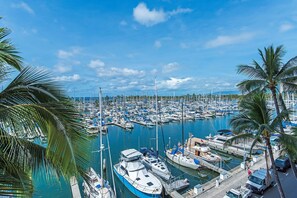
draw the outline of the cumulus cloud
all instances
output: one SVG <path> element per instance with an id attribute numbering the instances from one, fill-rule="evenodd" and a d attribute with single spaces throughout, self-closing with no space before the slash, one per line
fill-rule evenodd
<path id="1" fill-rule="evenodd" d="M 71 76 L 64 76 L 66 75 L 55 77 L 54 80 L 57 81 L 76 81 L 80 79 L 80 76 L 77 74 L 75 74 Z"/>
<path id="2" fill-rule="evenodd" d="M 289 23 L 285 23 L 283 24 L 279 27 L 279 31 L 282 32 L 286 32 L 294 28 L 295 27 L 291 24 Z"/>
<path id="3" fill-rule="evenodd" d="M 172 16 L 179 14 L 191 12 L 192 10 L 188 8 L 178 8 L 178 9 L 167 12 L 163 11 L 163 9 L 158 9 L 160 10 L 155 9 L 149 10 L 151 9 L 148 9 L 145 3 L 139 3 L 133 10 L 133 14 L 134 20 L 143 25 L 148 26 L 152 26 L 166 21 Z"/>
<path id="4" fill-rule="evenodd" d="M 58 50 L 57 54 L 58 58 L 62 59 L 66 59 L 75 56 L 73 55 L 78 55 L 80 52 L 81 51 L 80 48 L 76 47 L 72 48 L 69 50 L 68 51 L 60 49 L 61 50 Z"/>
<path id="5" fill-rule="evenodd" d="M 89 64 L 89 67 L 95 70 L 98 76 L 103 77 L 109 77 L 124 76 L 128 77 L 129 76 L 144 76 L 145 74 L 146 73 L 142 70 L 138 70 L 127 68 L 109 67 L 107 67 L 105 63 L 99 59 L 95 60 L 91 60 Z"/>
<path id="6" fill-rule="evenodd" d="M 27 4 L 23 2 L 19 2 L 21 3 L 13 4 L 12 3 L 12 7 L 15 8 L 21 9 L 25 11 L 30 14 L 34 15 L 35 13 L 33 9 Z"/>
<path id="7" fill-rule="evenodd" d="M 170 73 L 176 70 L 177 70 L 177 69 L 179 65 L 177 62 L 171 62 L 173 63 L 169 63 L 163 66 L 162 72 L 165 73 Z"/>
<path id="8" fill-rule="evenodd" d="M 177 78 L 171 77 L 170 79 L 159 82 L 158 87 L 162 88 L 171 89 L 176 89 L 180 88 L 183 85 L 187 84 L 188 82 L 194 80 L 190 77 L 184 78 Z"/>
<path id="9" fill-rule="evenodd" d="M 89 64 L 89 67 L 92 68 L 104 67 L 105 65 L 105 63 L 99 59 L 95 59 L 97 60 L 91 60 Z"/>
<path id="10" fill-rule="evenodd" d="M 229 36 L 223 35 L 221 35 L 214 39 L 209 41 L 205 44 L 206 48 L 214 48 L 222 46 L 227 45 L 235 44 L 244 42 L 252 39 L 255 35 L 254 33 L 242 33 L 238 35 Z"/>
<path id="11" fill-rule="evenodd" d="M 98 73 L 99 76 L 105 76 L 109 77 L 120 76 L 142 76 L 146 73 L 144 71 L 140 70 L 136 70 L 127 68 L 123 68 L 111 67 L 111 68 L 103 70 Z"/>
<path id="12" fill-rule="evenodd" d="M 59 63 L 55 65 L 54 68 L 55 71 L 61 73 L 63 73 L 71 71 L 72 69 L 71 65 L 60 63 Z"/>

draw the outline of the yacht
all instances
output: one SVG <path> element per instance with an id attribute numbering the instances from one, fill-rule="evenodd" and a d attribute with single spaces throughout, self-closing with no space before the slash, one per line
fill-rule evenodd
<path id="1" fill-rule="evenodd" d="M 144 198 L 157 197 L 161 197 L 162 189 L 162 184 L 154 175 L 147 171 L 145 167 L 141 162 L 142 153 L 134 149 L 128 149 L 121 152 L 121 156 L 119 164 L 114 165 L 114 170 L 119 179 L 132 193 L 138 197 Z"/>
<path id="2" fill-rule="evenodd" d="M 218 155 L 212 153 L 209 146 L 208 147 L 208 142 L 209 141 L 194 137 L 190 137 L 187 141 L 187 148 L 186 146 L 187 151 L 194 154 L 195 155 L 200 157 L 204 160 L 208 161 L 209 162 L 217 162 L 221 160 L 221 157 Z"/>

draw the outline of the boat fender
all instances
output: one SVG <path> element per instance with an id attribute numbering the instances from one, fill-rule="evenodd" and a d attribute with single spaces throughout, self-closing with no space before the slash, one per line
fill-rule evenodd
<path id="1" fill-rule="evenodd" d="M 196 165 L 200 164 L 199 160 L 198 159 L 194 159 L 195 164 L 198 164 Z"/>

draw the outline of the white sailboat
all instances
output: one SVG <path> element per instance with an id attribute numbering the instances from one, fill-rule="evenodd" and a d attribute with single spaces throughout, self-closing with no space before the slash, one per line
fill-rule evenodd
<path id="1" fill-rule="evenodd" d="M 193 169 L 197 169 L 201 167 L 199 160 L 190 158 L 189 156 L 184 155 L 184 129 L 183 122 L 184 118 L 183 113 L 183 101 L 182 103 L 182 144 L 175 148 L 166 150 L 166 155 L 169 159 L 175 163 L 185 167 Z"/>
<path id="2" fill-rule="evenodd" d="M 104 180 L 103 175 L 103 157 L 102 153 L 104 148 L 104 146 L 102 142 L 102 122 L 99 123 L 100 127 L 100 175 L 99 175 L 95 172 L 93 168 L 89 168 L 89 169 L 86 175 L 87 178 L 83 181 L 84 193 L 86 197 L 93 198 L 115 198 L 116 196 L 108 182 L 109 181 Z M 101 88 L 100 87 L 99 93 L 99 97 L 100 115 L 100 119 L 101 121 L 102 111 L 102 107 L 101 96 L 102 98 Z"/>
<path id="3" fill-rule="evenodd" d="M 169 180 L 171 176 L 171 174 L 167 166 L 163 160 L 159 157 L 158 150 L 158 120 L 156 119 L 156 151 L 155 151 L 151 149 L 143 148 L 141 149 L 141 153 L 143 153 L 143 157 L 141 159 L 142 163 L 149 169 L 153 171 L 152 172 L 166 180 Z M 156 112 L 156 116 L 157 118 L 158 112 L 158 107 L 157 92 L 156 81 L 155 84 L 155 92 Z"/>

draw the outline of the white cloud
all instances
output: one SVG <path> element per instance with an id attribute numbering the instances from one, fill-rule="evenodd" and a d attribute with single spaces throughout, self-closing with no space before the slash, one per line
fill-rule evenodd
<path id="1" fill-rule="evenodd" d="M 242 33 L 238 35 L 229 36 L 221 35 L 223 36 L 218 36 L 218 37 L 214 39 L 209 41 L 205 44 L 206 48 L 213 48 L 222 46 L 227 45 L 235 44 L 247 41 L 252 39 L 255 35 L 254 33 Z"/>
<path id="2" fill-rule="evenodd" d="M 23 2 L 19 2 L 21 3 L 13 4 L 12 5 L 13 8 L 18 8 L 23 10 L 30 14 L 34 15 L 35 13 L 33 9 L 27 4 Z"/>
<path id="3" fill-rule="evenodd" d="M 113 77 L 118 76 L 127 76 L 125 77 L 130 76 L 142 76 L 146 73 L 144 71 L 131 69 L 127 68 L 123 68 L 111 67 L 112 68 L 101 70 L 99 71 L 98 75 L 101 76 Z"/>
<path id="4" fill-rule="evenodd" d="M 72 67 L 70 65 L 66 64 L 58 63 L 58 64 L 54 66 L 54 70 L 60 73 L 63 73 L 68 72 L 72 70 Z"/>
<path id="5" fill-rule="evenodd" d="M 105 63 L 99 59 L 95 60 L 91 60 L 89 64 L 89 67 L 92 68 L 104 67 L 105 65 Z"/>
<path id="6" fill-rule="evenodd" d="M 188 13 L 192 12 L 192 9 L 186 8 L 178 8 L 178 9 L 168 12 L 168 15 L 173 16 L 179 14 Z"/>
<path id="7" fill-rule="evenodd" d="M 107 77 L 128 76 L 144 76 L 145 72 L 141 70 L 138 70 L 126 68 L 110 67 L 106 67 L 106 64 L 102 61 L 98 59 L 96 60 L 91 60 L 89 64 L 89 67 L 95 70 L 98 76 L 103 77 Z"/>
<path id="8" fill-rule="evenodd" d="M 162 47 L 162 44 L 160 40 L 156 40 L 154 44 L 154 47 L 158 48 Z"/>
<path id="9" fill-rule="evenodd" d="M 81 51 L 80 48 L 76 47 L 72 48 L 68 51 L 59 49 L 57 54 L 58 58 L 62 59 L 66 59 L 75 56 L 73 55 L 78 55 L 80 52 Z"/>
<path id="10" fill-rule="evenodd" d="M 80 79 L 80 76 L 77 74 L 75 74 L 71 76 L 64 76 L 66 75 L 55 77 L 54 80 L 57 81 L 76 81 Z"/>
<path id="11" fill-rule="evenodd" d="M 285 23 L 281 25 L 279 29 L 280 32 L 286 32 L 294 28 L 295 27 L 291 24 L 289 23 Z"/>
<path id="12" fill-rule="evenodd" d="M 162 81 L 158 83 L 158 87 L 168 89 L 177 89 L 181 87 L 183 85 L 184 85 L 190 81 L 194 80 L 193 79 L 189 77 L 185 78 L 176 78 L 172 77 L 168 80 Z"/>
<path id="13" fill-rule="evenodd" d="M 168 64 L 163 66 L 162 72 L 165 73 L 170 73 L 176 70 L 177 70 L 177 69 L 179 65 L 177 62 L 171 62 L 173 63 L 168 63 Z"/>
<path id="14" fill-rule="evenodd" d="M 172 16 L 179 14 L 191 12 L 193 10 L 186 8 L 179 8 L 175 10 L 167 12 L 166 12 L 161 9 L 159 10 L 155 9 L 149 10 L 146 5 L 145 3 L 140 3 L 133 9 L 133 13 L 134 19 L 135 20 L 139 23 L 146 26 L 152 26 L 166 21 Z"/>

